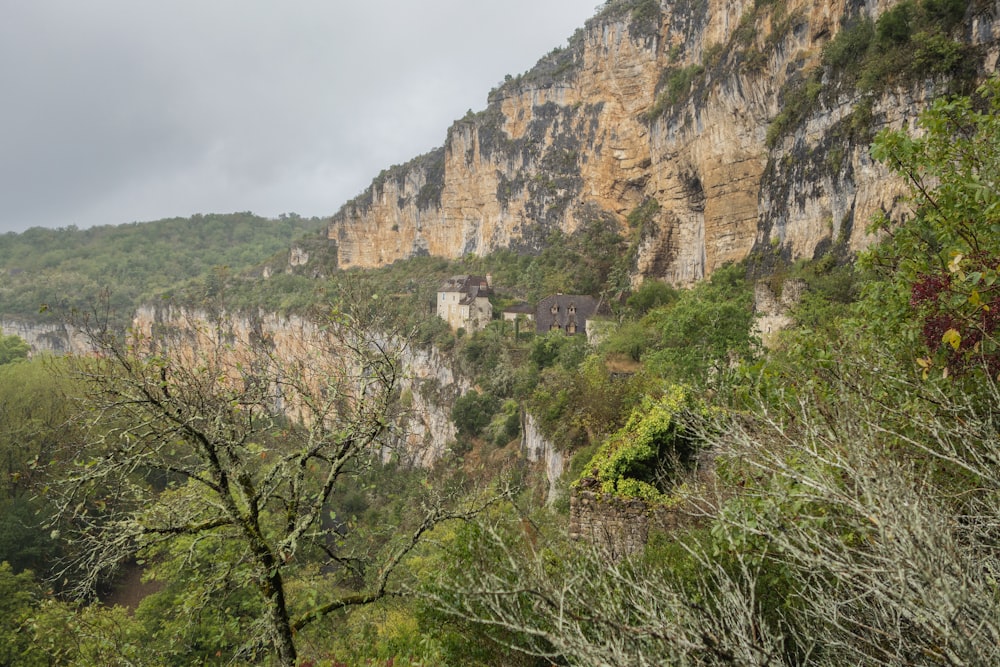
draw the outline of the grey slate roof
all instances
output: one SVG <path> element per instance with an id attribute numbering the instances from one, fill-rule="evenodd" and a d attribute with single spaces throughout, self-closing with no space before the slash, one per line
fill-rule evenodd
<path id="1" fill-rule="evenodd" d="M 465 294 L 460 303 L 466 304 L 472 302 L 479 296 L 488 297 L 492 292 L 487 277 L 468 275 L 455 275 L 445 280 L 442 284 L 438 291 L 441 292 L 456 292 Z"/>
<path id="2" fill-rule="evenodd" d="M 584 333 L 587 320 L 595 313 L 598 303 L 596 298 L 586 295 L 576 295 L 558 294 L 547 297 L 540 301 L 536 309 L 536 332 L 543 333 L 549 331 L 557 327 L 567 333 Z"/>

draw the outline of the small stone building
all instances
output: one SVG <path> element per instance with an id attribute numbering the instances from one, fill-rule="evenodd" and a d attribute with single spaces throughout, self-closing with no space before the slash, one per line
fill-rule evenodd
<path id="1" fill-rule="evenodd" d="M 504 308 L 501 313 L 501 317 L 504 322 L 511 322 L 515 337 L 520 336 L 522 332 L 529 332 L 534 330 L 535 309 L 530 303 L 523 302 Z"/>
<path id="2" fill-rule="evenodd" d="M 501 315 L 503 320 L 512 322 L 521 321 L 533 321 L 535 318 L 535 308 L 529 304 L 522 302 L 503 309 Z"/>
<path id="3" fill-rule="evenodd" d="M 463 328 L 469 333 L 483 329 L 492 318 L 492 305 L 488 299 L 492 292 L 491 276 L 456 275 L 446 279 L 438 291 L 436 309 L 437 315 L 449 323 L 453 330 Z"/>
<path id="4" fill-rule="evenodd" d="M 569 335 L 586 332 L 586 324 L 588 319 L 594 315 L 599 301 L 593 297 L 585 295 L 575 295 L 557 294 L 541 300 L 536 309 L 536 331 L 541 334 L 551 331 L 560 330 Z"/>

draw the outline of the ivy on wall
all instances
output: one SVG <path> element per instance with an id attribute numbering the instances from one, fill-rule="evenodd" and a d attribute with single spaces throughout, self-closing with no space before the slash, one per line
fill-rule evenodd
<path id="1" fill-rule="evenodd" d="M 667 500 L 666 491 L 670 481 L 683 466 L 689 462 L 696 450 L 697 444 L 691 430 L 685 426 L 689 417 L 705 413 L 707 409 L 684 385 L 671 385 L 660 398 L 645 397 L 622 428 L 609 437 L 600 447 L 574 485 L 576 488 L 597 486 L 602 493 L 629 498 L 638 498 L 651 502 L 663 502 Z"/>

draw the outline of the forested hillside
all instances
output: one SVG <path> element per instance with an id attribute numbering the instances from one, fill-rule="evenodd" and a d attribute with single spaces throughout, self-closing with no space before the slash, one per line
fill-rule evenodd
<path id="1" fill-rule="evenodd" d="M 109 292 L 113 306 L 127 318 L 140 303 L 167 294 L 195 278 L 203 278 L 215 272 L 241 272 L 258 265 L 278 251 L 287 251 L 295 238 L 320 230 L 324 223 L 318 219 L 304 219 L 294 214 L 272 220 L 246 213 L 204 215 L 124 225 L 111 225 L 79 229 L 73 227 L 57 229 L 32 228 L 24 232 L 0 235 L 0 315 L 6 317 L 49 320 L 66 316 L 67 310 L 93 308 L 102 292 Z M 48 306 L 49 314 L 39 313 L 43 305 Z"/>
<path id="2" fill-rule="evenodd" d="M 795 279 L 807 286 L 787 328 L 766 351 L 754 340 L 746 267 L 730 266 L 690 291 L 652 282 L 618 300 L 602 341 L 556 333 L 515 335 L 497 323 L 480 332 L 456 336 L 422 308 L 398 309 L 445 270 L 489 268 L 534 276 L 516 296 L 540 290 L 583 259 L 588 237 L 552 240 L 566 263 L 547 272 L 532 259 L 502 255 L 450 266 L 428 257 L 380 271 L 332 275 L 311 310 L 325 345 L 293 350 L 220 319 L 207 328 L 164 329 L 130 341 L 102 328 L 90 331 L 96 357 L 9 362 L 1 367 L 3 493 L 0 631 L 6 664 L 203 664 L 680 665 L 996 664 L 999 655 L 996 521 L 1000 514 L 998 313 L 1000 82 L 993 80 L 971 98 L 942 98 L 921 119 L 919 133 L 887 132 L 877 137 L 871 154 L 910 182 L 910 218 L 901 225 L 873 220 L 884 240 L 857 258 L 836 253 L 783 268 L 768 279 L 772 287 Z M 453 408 L 457 439 L 433 468 L 408 467 L 393 429 L 416 397 L 400 391 L 395 344 L 419 323 L 415 346 L 435 345 L 475 381 Z M 570 461 L 552 503 L 540 471 L 519 454 L 521 413 L 529 413 Z M 616 294 L 614 245 L 593 267 L 599 293 Z M 640 543 L 599 517 L 612 518 L 621 507 L 649 528 Z M 601 510 L 591 532 L 568 533 L 582 501 Z M 250 278 L 229 276 L 217 299 L 246 291 Z"/>

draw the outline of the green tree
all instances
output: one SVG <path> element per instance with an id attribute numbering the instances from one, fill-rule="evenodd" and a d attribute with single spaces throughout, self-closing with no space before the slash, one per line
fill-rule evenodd
<path id="1" fill-rule="evenodd" d="M 626 305 L 635 315 L 640 317 L 655 308 L 670 304 L 677 299 L 678 293 L 676 289 L 659 280 L 648 280 L 643 282 L 639 289 L 632 294 L 627 300 Z"/>
<path id="2" fill-rule="evenodd" d="M 467 437 L 475 437 L 481 434 L 484 428 L 490 423 L 501 404 L 497 398 L 491 394 L 471 391 L 456 399 L 451 412 L 452 419 L 459 433 Z"/>
<path id="3" fill-rule="evenodd" d="M 27 358 L 30 352 L 30 346 L 21 338 L 15 335 L 5 336 L 0 329 L 0 365 L 3 365 Z"/>
<path id="4" fill-rule="evenodd" d="M 680 386 L 671 386 L 657 399 L 647 396 L 633 412 L 624 426 L 605 441 L 585 468 L 578 483 L 591 482 L 597 484 L 602 492 L 623 497 L 636 497 L 659 502 L 694 456 L 697 444 L 690 421 L 704 412 L 687 388 Z"/>
<path id="5" fill-rule="evenodd" d="M 42 490 L 48 481 L 47 473 L 58 469 L 58 451 L 62 443 L 76 438 L 77 430 L 69 419 L 72 409 L 73 386 L 53 372 L 62 362 L 57 359 L 34 359 L 30 361 L 0 365 L 0 561 L 8 561 L 16 572 L 31 568 L 41 577 L 47 576 L 58 546 L 43 526 L 52 511 Z"/>
<path id="6" fill-rule="evenodd" d="M 909 183 L 914 215 L 898 225 L 883 217 L 874 227 L 889 237 L 865 256 L 865 263 L 881 280 L 867 284 L 868 316 L 902 331 L 902 341 L 911 347 L 917 344 L 918 362 L 925 370 L 949 373 L 975 367 L 985 368 L 992 378 L 1000 371 L 1000 345 L 997 338 L 1000 317 L 1000 94 L 1000 78 L 994 78 L 978 89 L 976 97 L 940 98 L 920 117 L 921 137 L 902 131 L 883 131 L 876 139 L 872 154 Z"/>
<path id="7" fill-rule="evenodd" d="M 41 592 L 30 570 L 15 574 L 8 562 L 0 562 L 0 665 L 45 665 L 44 661 L 31 659 L 33 654 L 31 633 L 27 630 L 29 620 L 38 606 L 41 596 Z"/>
<path id="8" fill-rule="evenodd" d="M 757 351 L 757 342 L 752 333 L 753 316 L 753 295 L 740 267 L 734 265 L 719 268 L 712 274 L 711 279 L 683 292 L 672 306 L 655 310 L 647 316 L 648 320 L 659 332 L 660 338 L 655 349 L 643 358 L 653 372 L 675 381 L 691 383 L 697 385 L 718 384 L 736 364 L 752 359 Z"/>

